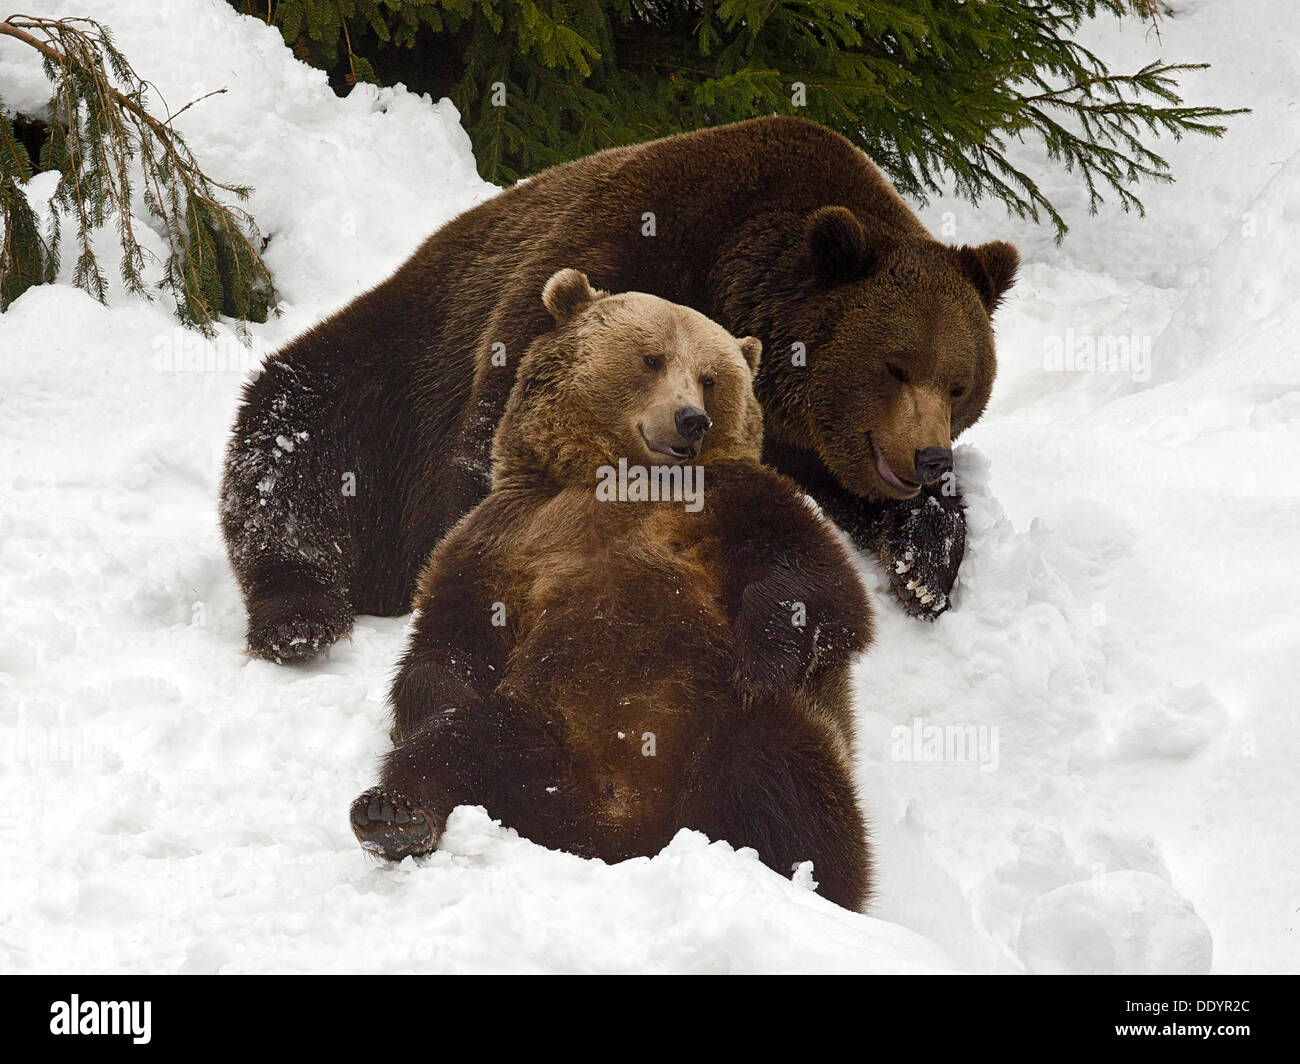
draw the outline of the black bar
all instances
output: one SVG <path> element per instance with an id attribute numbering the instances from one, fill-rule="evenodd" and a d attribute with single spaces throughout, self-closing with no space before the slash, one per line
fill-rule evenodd
<path id="1" fill-rule="evenodd" d="M 631 1045 L 677 1047 L 703 1029 L 725 1038 L 730 1052 L 753 1040 L 766 1054 L 779 1045 L 870 1056 L 912 1048 L 925 1054 L 946 1046 L 993 1055 L 1010 1047 L 1074 1056 L 1080 1049 L 1151 1050 L 1202 1046 L 1212 1053 L 1294 1052 L 1296 977 L 851 977 L 832 987 L 823 980 L 767 979 L 705 992 L 667 980 L 628 982 L 604 978 L 519 992 L 486 979 L 425 976 L 8 976 L 0 996 L 7 1050 L 160 1053 L 197 1049 L 205 1054 L 233 1050 L 260 1055 L 265 1049 L 323 1049 L 330 1052 L 458 1049 L 468 1038 L 472 1053 L 498 1051 L 514 1037 L 524 1045 L 582 1054 L 594 1035 L 617 1038 L 605 1052 Z M 115 1016 L 125 1034 L 54 1033 L 53 1027 L 67 1027 L 75 994 L 79 1031 Z M 6 1051 L 9 1060 L 33 1059 Z"/>

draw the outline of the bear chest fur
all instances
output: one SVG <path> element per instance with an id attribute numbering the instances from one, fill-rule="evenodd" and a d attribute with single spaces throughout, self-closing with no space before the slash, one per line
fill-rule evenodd
<path id="1" fill-rule="evenodd" d="M 671 818 L 671 807 L 705 729 L 730 694 L 731 628 L 722 603 L 717 530 L 707 512 L 687 513 L 680 503 L 598 502 L 590 492 L 572 491 L 544 501 L 512 545 L 506 606 L 514 637 L 501 693 L 558 725 L 574 763 L 573 777 L 561 785 L 583 795 L 609 841 L 617 847 L 621 835 L 643 839 Z"/>

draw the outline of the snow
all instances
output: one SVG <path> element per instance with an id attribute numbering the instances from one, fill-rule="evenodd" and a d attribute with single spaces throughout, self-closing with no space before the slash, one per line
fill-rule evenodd
<path id="1" fill-rule="evenodd" d="M 879 640 L 858 669 L 860 788 L 872 822 L 879 882 L 869 916 L 841 911 L 815 894 L 815 867 L 782 879 L 748 853 L 685 831 L 659 856 L 611 866 L 541 849 L 472 808 L 456 812 L 437 855 L 379 868 L 354 843 L 345 814 L 388 743 L 384 689 L 404 641 L 405 619 L 360 618 L 352 639 L 309 667 L 282 668 L 242 654 L 243 612 L 216 526 L 220 459 L 242 376 L 287 339 L 388 273 L 436 226 L 487 196 L 451 103 L 361 85 L 341 100 L 266 27 L 214 0 L 139 6 L 123 0 L 45 0 L 43 13 L 98 16 L 174 109 L 215 87 L 229 90 L 188 109 L 178 123 L 213 176 L 248 181 L 286 308 L 241 348 L 229 328 L 212 342 L 177 329 L 167 302 L 128 298 L 115 282 L 106 309 L 61 281 L 26 293 L 0 320 L 0 862 L 0 968 L 9 971 L 1178 971 L 1293 971 L 1300 967 L 1296 694 L 1299 689 L 1300 403 L 1300 245 L 1300 71 L 1288 0 L 1175 0 L 1159 40 L 1135 26 L 1090 25 L 1086 43 L 1128 67 L 1158 56 L 1216 64 L 1183 82 L 1189 99 L 1252 107 L 1223 140 L 1165 144 L 1178 183 L 1142 189 L 1149 216 L 1088 215 L 1081 191 L 1028 146 L 1017 150 L 1073 225 L 1059 248 L 1047 227 L 1007 219 L 1000 208 L 940 198 L 922 210 L 928 225 L 956 242 L 1011 238 L 1026 258 L 1020 281 L 998 316 L 1000 374 L 991 409 L 958 450 L 971 536 L 953 611 L 929 626 L 902 615 L 874 566 L 862 565 L 879 613 Z M 34 111 L 45 98 L 38 62 L 10 41 L 0 42 L 0 87 L 8 106 Z M 1128 359 L 1065 371 L 1065 350 L 1086 361 L 1089 348 Z"/>

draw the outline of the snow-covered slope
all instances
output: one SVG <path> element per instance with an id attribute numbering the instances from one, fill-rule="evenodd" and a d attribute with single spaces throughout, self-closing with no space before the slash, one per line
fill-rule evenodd
<path id="1" fill-rule="evenodd" d="M 860 783 L 874 826 L 881 888 L 870 916 L 850 915 L 724 844 L 685 832 L 660 856 L 611 867 L 540 849 L 468 808 L 455 815 L 441 852 L 423 863 L 376 869 L 352 840 L 345 813 L 387 742 L 383 689 L 404 640 L 402 619 L 361 619 L 353 640 L 309 668 L 283 669 L 242 655 L 242 611 L 215 527 L 220 456 L 244 368 L 385 274 L 437 225 L 494 191 L 479 180 L 451 104 L 363 86 L 341 101 L 265 27 L 215 0 L 182 0 L 149 9 L 120 0 L 46 0 L 42 13 L 98 16 L 173 106 L 224 85 L 179 121 L 213 176 L 249 181 L 287 313 L 254 331 L 251 356 L 226 332 L 213 344 L 176 329 L 168 306 L 113 295 L 107 309 L 63 283 L 29 291 L 0 320 L 0 854 L 0 970 L 790 970 L 1215 971 L 1300 969 L 1293 915 L 1300 901 L 1295 691 L 1299 689 L 1300 480 L 1291 468 L 1300 443 L 1300 252 L 1291 236 L 1300 220 L 1300 72 L 1288 0 L 1176 0 L 1160 41 L 1131 27 L 1090 26 L 1094 44 L 1128 64 L 1159 54 L 1217 64 L 1186 83 L 1193 96 L 1257 108 L 1222 141 L 1170 145 L 1179 184 L 1146 190 L 1149 218 L 1089 217 L 1067 176 L 1047 180 L 1075 226 L 1064 245 L 993 208 L 939 200 L 923 211 L 928 224 L 962 242 L 1004 235 L 1022 246 L 1027 266 L 998 322 L 1001 373 L 992 408 L 959 451 L 973 536 L 954 611 L 924 626 L 894 610 L 873 567 L 881 637 L 857 673 L 862 726 Z M 12 42 L 0 42 L 0 92 L 10 107 L 36 108 L 45 94 L 38 63 Z M 1063 370 L 1060 354 L 1125 340 L 1128 359 L 1118 371 Z M 944 731 L 974 739 L 974 759 L 943 751 Z"/>

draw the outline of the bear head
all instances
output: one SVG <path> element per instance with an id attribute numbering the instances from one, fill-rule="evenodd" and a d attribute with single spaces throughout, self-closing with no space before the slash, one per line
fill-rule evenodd
<path id="1" fill-rule="evenodd" d="M 589 479 L 598 468 L 626 459 L 629 465 L 703 464 L 733 458 L 761 459 L 762 413 L 752 388 L 761 353 L 761 342 L 751 337 L 738 339 L 701 313 L 646 293 L 609 294 L 592 288 L 586 275 L 575 269 L 562 269 L 546 281 L 541 298 L 557 327 L 534 341 L 523 358 L 493 443 L 494 485 L 515 474 L 542 475 L 563 480 Z"/>
<path id="2" fill-rule="evenodd" d="M 875 229 L 844 207 L 822 207 L 807 218 L 799 269 L 802 282 L 800 315 L 816 345 L 809 360 L 810 379 L 804 406 L 805 429 L 820 457 L 843 488 L 869 498 L 906 498 L 918 494 L 921 485 L 941 480 L 952 471 L 951 442 L 983 414 L 997 369 L 990 316 L 1014 281 L 1020 258 L 1012 245 L 997 241 L 973 247 L 952 247 L 924 236 Z"/>

